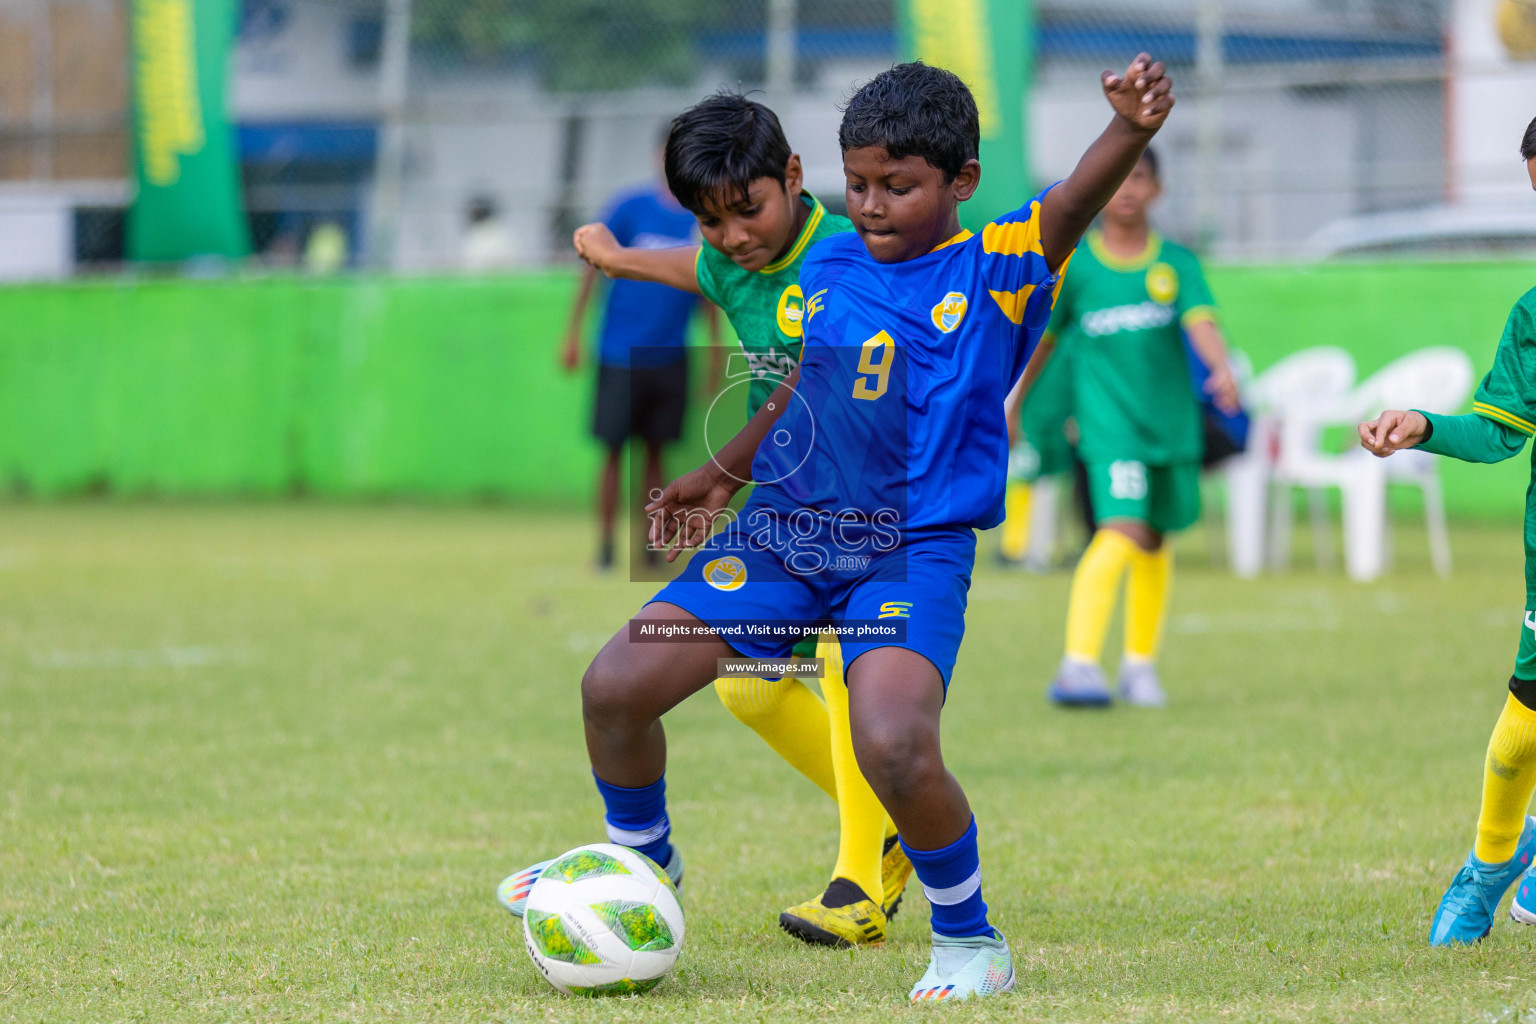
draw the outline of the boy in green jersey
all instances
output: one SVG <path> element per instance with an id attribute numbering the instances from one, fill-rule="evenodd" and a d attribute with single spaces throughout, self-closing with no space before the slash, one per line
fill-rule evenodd
<path id="1" fill-rule="evenodd" d="M 1052 343 L 1071 355 L 1072 409 L 1079 435 L 1079 452 L 1088 472 L 1090 505 L 1098 527 L 1075 572 L 1069 601 L 1065 657 L 1048 695 L 1063 706 L 1107 706 L 1112 697 L 1099 661 L 1122 577 L 1127 575 L 1125 645 L 1119 678 L 1119 695 L 1132 705 L 1157 706 L 1165 701 L 1155 668 L 1171 583 L 1172 553 L 1164 538 L 1199 519 L 1199 475 L 1203 444 L 1201 401 L 1191 385 L 1185 337 L 1211 372 L 1207 386 L 1224 412 L 1238 409 L 1238 396 L 1210 295 L 1195 255 L 1151 231 L 1147 211 L 1160 194 L 1157 159 L 1150 148 L 1101 214 L 1101 229 L 1090 233 L 1078 249 L 1040 350 L 1047 359 Z"/>
<path id="2" fill-rule="evenodd" d="M 1481 804 L 1473 849 L 1454 878 L 1432 920 L 1429 941 L 1432 946 L 1474 944 L 1491 931 L 1493 915 L 1507 890 L 1519 879 L 1509 916 L 1521 924 L 1536 924 L 1536 879 L 1531 870 L 1536 854 L 1536 819 L 1526 816 L 1536 784 L 1536 463 L 1533 459 L 1533 482 L 1527 490 L 1524 532 L 1526 608 L 1506 703 L 1495 725 L 1486 755 Z M 1519 299 L 1509 316 L 1491 368 L 1475 394 L 1471 415 L 1450 416 L 1392 409 L 1358 428 L 1362 445 L 1381 458 L 1407 447 L 1474 462 L 1494 463 L 1518 455 L 1536 428 L 1536 292 L 1534 288 Z M 1532 186 L 1536 190 L 1536 120 L 1532 120 L 1525 132 L 1521 148 Z"/>
<path id="3" fill-rule="evenodd" d="M 738 95 L 720 92 L 675 118 L 666 145 L 665 172 L 673 195 L 697 217 L 705 246 L 653 250 L 621 246 L 603 223 L 584 225 L 574 235 L 577 252 L 610 277 L 653 281 L 702 295 L 724 309 L 738 337 L 751 378 L 746 382 L 747 413 L 750 418 L 800 362 L 804 302 L 798 272 L 806 252 L 822 238 L 852 230 L 852 224 L 803 192 L 803 170 L 771 109 Z M 822 700 L 799 679 L 719 679 L 715 689 L 728 710 L 838 803 L 840 823 L 839 856 L 825 893 L 784 910 L 779 922 L 787 932 L 809 942 L 841 947 L 883 941 L 886 923 L 900 899 L 911 870 L 883 808 L 858 769 L 849 732 L 846 690 L 837 643 L 809 637 L 793 651 L 796 657 L 823 656 Z"/>

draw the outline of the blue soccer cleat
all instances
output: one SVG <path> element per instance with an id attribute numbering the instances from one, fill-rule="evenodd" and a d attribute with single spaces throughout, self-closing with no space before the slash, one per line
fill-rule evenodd
<path id="1" fill-rule="evenodd" d="M 1049 699 L 1058 706 L 1069 707 L 1109 707 L 1113 699 L 1104 671 L 1096 664 L 1064 659 L 1047 692 Z"/>
<path id="2" fill-rule="evenodd" d="M 1490 932 L 1495 912 L 1504 895 L 1517 878 L 1531 866 L 1536 855 L 1536 818 L 1527 817 L 1513 857 L 1503 864 L 1485 864 L 1470 854 L 1443 897 L 1432 921 L 1429 942 L 1431 946 L 1469 945 L 1478 942 Z M 1528 923 L 1536 923 L 1536 913 Z M 1536 897 L 1529 902 L 1536 906 Z"/>
<path id="3" fill-rule="evenodd" d="M 988 996 L 1011 990 L 1016 982 L 1007 940 L 996 930 L 990 936 L 954 937 L 933 933 L 930 964 L 922 978 L 909 993 L 912 1002 L 941 1001 L 955 1001 Z"/>
<path id="4" fill-rule="evenodd" d="M 1517 923 L 1528 925 L 1536 925 L 1536 877 L 1532 877 L 1536 869 L 1536 865 L 1531 865 L 1520 879 L 1516 888 L 1516 893 L 1510 907 L 1510 918 Z M 1516 860 L 1520 859 L 1517 853 Z M 1531 826 L 1528 821 L 1527 828 Z"/>

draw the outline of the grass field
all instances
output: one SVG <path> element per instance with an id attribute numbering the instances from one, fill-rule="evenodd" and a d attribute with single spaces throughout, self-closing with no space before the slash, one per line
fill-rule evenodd
<path id="1" fill-rule="evenodd" d="M 1522 613 L 1518 527 L 1460 527 L 1456 578 L 1443 584 L 1427 573 L 1420 534 L 1401 531 L 1399 570 L 1380 585 L 1352 585 L 1308 568 L 1246 584 L 1206 567 L 1200 539 L 1187 539 L 1164 667 L 1173 706 L 1161 712 L 1057 713 L 1041 694 L 1058 653 L 1067 581 L 979 568 L 945 727 L 948 756 L 978 811 L 988 900 L 1014 947 L 1020 982 L 1014 995 L 962 1008 L 907 1007 L 902 1000 L 926 960 L 926 907 L 912 894 L 885 948 L 848 953 L 804 948 L 776 930 L 777 910 L 818 890 L 835 851 L 833 808 L 702 693 L 669 722 L 673 821 L 688 858 L 688 947 L 674 976 L 649 997 L 590 1003 L 558 998 L 536 974 L 492 889 L 508 870 L 602 835 L 579 734 L 577 684 L 585 661 L 652 589 L 591 574 L 586 517 L 492 509 L 0 505 L 0 1020 L 663 1020 L 734 1021 L 925 1018 L 1104 1021 L 1529 1021 L 1536 1012 L 1535 936 L 1504 920 L 1477 950 L 1429 950 L 1423 942 L 1434 903 L 1471 842 L 1482 750 L 1502 697 Z"/>

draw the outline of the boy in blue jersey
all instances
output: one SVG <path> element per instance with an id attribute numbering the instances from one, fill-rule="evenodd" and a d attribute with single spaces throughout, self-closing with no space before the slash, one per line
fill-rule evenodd
<path id="1" fill-rule="evenodd" d="M 666 811 L 663 713 L 712 681 L 722 660 L 783 657 L 804 633 L 824 625 L 839 632 L 848 682 L 853 743 L 860 767 L 891 816 L 932 906 L 933 951 L 927 971 L 910 993 L 914 1001 L 961 999 L 1007 991 L 1015 981 L 1007 941 L 990 925 L 981 892 L 977 832 L 965 794 L 942 761 L 938 721 L 960 642 L 975 541 L 973 530 L 1001 522 L 1008 447 L 1004 400 L 1048 320 L 1062 269 L 1084 230 L 1133 166 L 1174 103 L 1163 66 L 1142 53 L 1122 76 L 1105 72 L 1102 86 L 1116 114 L 1068 178 L 974 236 L 959 227 L 958 204 L 970 198 L 980 180 L 978 112 L 969 90 L 953 74 L 917 63 L 896 66 L 863 87 L 848 105 L 840 130 L 849 214 L 857 234 L 826 238 L 807 257 L 800 278 L 805 297 L 803 361 L 748 424 L 705 465 L 672 483 L 650 508 L 656 540 L 681 546 L 704 542 L 728 501 L 749 479 L 758 483 L 745 507 L 594 659 L 582 683 L 585 737 L 611 840 L 642 851 L 678 879 L 682 870 Z"/>
<path id="2" fill-rule="evenodd" d="M 598 566 L 612 568 L 622 452 L 630 437 L 639 437 L 645 445 L 644 482 L 646 494 L 662 484 L 662 449 L 679 439 L 688 395 L 687 331 L 693 310 L 703 305 L 714 344 L 718 344 L 717 322 L 695 295 L 659 284 L 618 280 L 609 287 L 598 336 L 596 389 L 591 431 L 607 452 L 599 480 L 598 508 L 600 535 Z M 663 249 L 689 246 L 697 239 L 694 218 L 662 186 L 648 185 L 615 197 L 601 219 L 618 238 L 639 249 Z M 575 371 L 581 362 L 581 336 L 585 315 L 598 276 L 590 267 L 585 270 L 576 296 L 562 351 L 562 363 L 568 371 Z M 719 377 L 719 356 L 714 356 L 712 374 Z"/>

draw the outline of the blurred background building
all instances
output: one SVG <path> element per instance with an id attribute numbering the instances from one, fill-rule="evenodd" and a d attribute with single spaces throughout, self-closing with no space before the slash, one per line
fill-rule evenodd
<path id="1" fill-rule="evenodd" d="M 763 90 L 806 160 L 809 188 L 839 205 L 838 106 L 858 84 L 898 57 L 895 3 L 887 0 L 243 0 L 230 70 L 230 103 L 256 260 L 266 265 L 442 271 L 463 267 L 533 266 L 570 259 L 568 234 L 618 188 L 654 175 L 654 142 L 660 125 L 680 108 L 719 87 Z M 1096 76 L 1147 46 L 1173 66 L 1181 106 L 1161 140 L 1169 195 L 1159 211 L 1165 231 L 1221 258 L 1250 260 L 1422 248 L 1529 248 L 1536 220 L 1518 207 L 1518 178 L 1508 172 L 1536 83 L 1536 9 L 1527 0 L 1168 0 L 1154 9 L 1121 0 L 1040 0 L 1022 49 L 1034 52 L 1026 108 L 1029 170 L 1040 184 L 1062 175 L 1105 119 Z M 122 258 L 128 153 L 127 0 L 8 0 L 0 6 L 0 278 L 46 278 L 117 267 Z"/>

